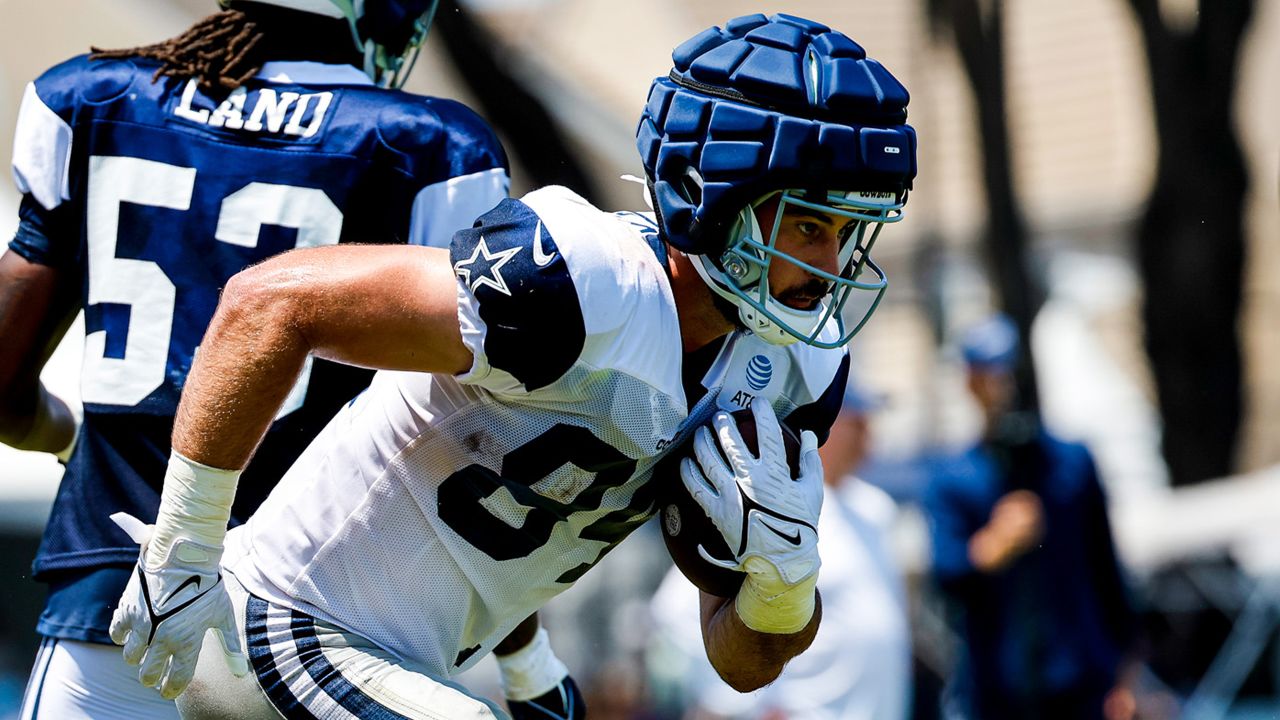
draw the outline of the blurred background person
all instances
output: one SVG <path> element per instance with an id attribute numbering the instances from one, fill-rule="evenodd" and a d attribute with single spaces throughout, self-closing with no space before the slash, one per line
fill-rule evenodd
<path id="1" fill-rule="evenodd" d="M 911 685 L 910 639 L 904 582 L 891 547 L 889 532 L 896 515 L 896 504 L 884 491 L 861 480 L 854 474 L 871 452 L 871 417 L 882 401 L 851 379 L 829 438 L 821 449 L 826 493 L 818 527 L 822 567 L 819 583 L 825 617 L 843 620 L 824 622 L 810 648 L 789 663 L 778 680 L 763 690 L 740 695 L 718 678 L 703 652 L 696 620 L 697 590 L 674 568 L 668 573 L 651 606 L 659 634 L 650 663 L 668 681 L 679 677 L 677 706 L 683 706 L 685 718 L 758 718 L 770 720 L 903 720 L 909 716 Z"/>
<path id="2" fill-rule="evenodd" d="M 967 451 L 940 465 L 924 497 L 932 536 L 933 574 L 956 614 L 964 643 L 951 683 L 952 699 L 962 717 L 985 720 L 1040 718 L 1129 720 L 1134 714 L 1136 622 L 1115 556 L 1104 494 L 1090 454 L 1083 446 L 1058 440 L 1042 428 L 1031 412 L 1018 409 L 1014 375 L 1020 336 L 1009 318 L 997 315 L 971 328 L 962 339 L 968 390 L 982 411 L 984 435 Z"/>

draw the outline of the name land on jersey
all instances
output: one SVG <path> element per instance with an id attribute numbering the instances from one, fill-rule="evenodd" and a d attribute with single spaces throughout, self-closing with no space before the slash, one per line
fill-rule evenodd
<path id="1" fill-rule="evenodd" d="M 325 114 L 332 102 L 333 92 L 302 93 L 262 88 L 255 90 L 256 101 L 245 120 L 245 110 L 249 93 L 243 86 L 239 87 L 214 109 L 192 107 L 196 98 L 197 80 L 191 79 L 186 85 L 173 113 L 177 117 L 212 127 L 253 132 L 267 132 L 305 138 L 313 137 L 323 125 Z"/>

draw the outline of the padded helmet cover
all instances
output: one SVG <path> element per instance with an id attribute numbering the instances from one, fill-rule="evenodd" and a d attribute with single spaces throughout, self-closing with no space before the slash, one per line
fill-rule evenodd
<path id="1" fill-rule="evenodd" d="M 655 207 L 669 243 L 688 254 L 717 254 L 727 246 L 729 227 L 744 206 L 768 192 L 788 188 L 812 190 L 821 195 L 830 190 L 866 190 L 907 192 L 916 173 L 916 134 L 905 121 L 909 96 L 902 84 L 847 36 L 818 23 L 783 14 L 741 16 L 700 33 L 673 50 L 674 67 L 668 77 L 654 79 L 637 131 L 637 143 L 651 187 Z"/>

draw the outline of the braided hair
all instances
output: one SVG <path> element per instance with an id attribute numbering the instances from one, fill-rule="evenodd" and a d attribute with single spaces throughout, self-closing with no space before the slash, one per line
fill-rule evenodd
<path id="1" fill-rule="evenodd" d="M 353 41 L 352 32 L 346 20 L 245 0 L 227 0 L 235 6 L 206 17 L 180 35 L 156 44 L 132 48 L 106 50 L 92 47 L 91 59 L 149 58 L 162 63 L 152 78 L 157 81 L 163 76 L 197 79 L 202 92 L 225 93 L 234 90 L 256 75 L 266 61 L 295 60 L 363 66 L 363 56 Z"/>
<path id="2" fill-rule="evenodd" d="M 229 91 L 237 88 L 258 72 L 266 58 L 260 51 L 265 32 L 241 10 L 225 10 L 204 18 L 180 35 L 156 44 L 124 49 L 103 49 L 92 47 L 91 59 L 120 59 L 134 57 L 154 59 L 162 63 L 153 76 L 153 81 L 163 76 L 197 79 L 202 90 Z"/>

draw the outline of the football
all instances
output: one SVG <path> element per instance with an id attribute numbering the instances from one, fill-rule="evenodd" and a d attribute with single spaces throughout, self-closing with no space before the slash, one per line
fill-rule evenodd
<path id="1" fill-rule="evenodd" d="M 679 474 L 679 462 L 686 457 L 694 457 L 691 439 L 667 457 L 655 472 L 655 482 L 659 483 L 660 520 L 665 544 L 674 563 L 689 580 L 702 591 L 721 597 L 734 597 L 745 577 L 745 573 L 720 567 L 708 562 L 699 554 L 698 547 L 703 546 L 709 554 L 718 559 L 732 560 L 733 555 L 718 529 L 685 488 Z M 758 452 L 756 426 L 750 408 L 731 414 L 750 452 Z M 783 422 L 782 428 L 788 463 L 793 477 L 798 474 L 800 438 Z"/>

